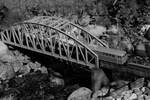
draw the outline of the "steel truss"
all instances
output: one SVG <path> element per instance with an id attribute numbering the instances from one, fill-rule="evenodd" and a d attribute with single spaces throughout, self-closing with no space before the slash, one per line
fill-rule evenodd
<path id="1" fill-rule="evenodd" d="M 61 30 L 58 28 L 55 27 L 60 25 L 60 23 L 66 23 L 66 21 L 61 20 L 61 19 L 54 22 L 48 22 L 48 20 L 42 20 L 42 18 L 40 22 L 44 21 L 42 22 L 44 23 L 46 22 L 52 25 L 46 25 L 41 23 L 35 23 L 31 21 L 24 21 L 26 22 L 16 24 L 8 29 L 5 30 L 0 33 L 0 40 L 7 44 L 15 46 L 26 49 L 40 53 L 58 58 L 73 62 L 79 64 L 87 66 L 90 69 L 94 67 L 99 67 L 99 60 L 97 55 L 87 46 L 72 35 L 70 35 L 66 32 L 62 30 L 63 28 L 61 27 Z M 50 18 L 49 20 L 56 19 L 54 18 Z M 40 20 L 40 16 L 37 20 L 38 21 Z"/>
<path id="2" fill-rule="evenodd" d="M 36 23 L 45 25 L 49 26 L 54 27 L 68 34 L 69 35 L 70 35 L 84 44 L 90 47 L 91 46 L 92 46 L 91 50 L 93 47 L 93 46 L 97 47 L 101 46 L 106 47 L 108 48 L 109 46 L 105 43 L 96 37 L 91 34 L 93 33 L 89 33 L 88 30 L 85 29 L 81 27 L 80 26 L 73 23 L 65 19 L 63 19 L 59 17 L 55 17 L 43 16 L 38 16 L 40 17 L 35 17 L 32 19 L 25 21 L 26 22 Z"/>

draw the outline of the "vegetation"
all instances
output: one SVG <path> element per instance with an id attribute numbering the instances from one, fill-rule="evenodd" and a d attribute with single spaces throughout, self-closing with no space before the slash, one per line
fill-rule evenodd
<path id="1" fill-rule="evenodd" d="M 128 42 L 128 38 L 129 38 L 132 43 L 132 45 L 136 45 L 138 43 L 135 43 L 143 40 L 143 38 L 139 38 L 140 34 L 139 33 L 139 29 L 145 24 L 149 24 L 150 22 L 150 0 L 0 0 L 0 31 L 8 27 L 17 22 L 32 18 L 34 16 L 59 16 L 64 17 L 82 26 L 85 26 L 89 24 L 94 24 L 103 26 L 108 27 L 112 25 L 120 26 L 123 30 L 122 35 L 123 33 L 124 37 L 128 37 L 125 41 L 124 39 L 123 42 Z M 13 88 L 17 87 L 17 91 L 13 91 L 10 93 L 7 90 L 6 93 L 8 96 L 6 99 L 10 100 L 14 97 L 9 94 L 15 94 L 15 93 L 21 97 L 26 93 L 25 97 L 22 99 L 27 99 L 31 100 L 35 98 L 38 94 L 40 100 L 46 100 L 59 98 L 59 99 L 63 98 L 66 99 L 66 98 L 71 92 L 80 87 L 77 85 L 75 85 L 71 87 L 65 87 L 62 92 L 57 94 L 53 93 L 47 94 L 52 89 L 50 86 L 50 81 L 51 81 L 47 75 L 33 72 L 28 74 L 23 77 L 18 77 L 10 81 L 10 84 L 8 84 L 9 88 Z M 24 67 L 23 64 L 25 60 L 23 59 L 21 63 L 21 58 L 17 58 L 20 60 L 16 60 L 13 64 L 15 66 Z M 33 67 L 38 65 L 35 64 L 30 61 L 28 62 L 31 62 L 27 64 L 27 68 L 29 66 Z M 15 82 L 14 84 L 18 86 L 10 86 L 11 82 Z M 0 84 L 0 92 L 2 91 L 3 93 L 3 85 L 1 86 Z M 27 91 L 26 88 L 30 88 L 30 91 Z M 140 62 L 141 61 L 144 61 L 142 60 L 138 58 Z M 39 81 L 37 81 L 37 78 L 39 78 Z M 150 37 L 149 35 L 145 37 Z M 127 44 L 129 43 L 125 43 L 123 44 Z M 137 62 L 137 57 L 136 60 Z M 40 87 L 43 86 L 42 88 Z M 44 93 L 44 98 L 43 96 Z"/>
<path id="2" fill-rule="evenodd" d="M 124 26 L 131 26 L 135 27 L 138 25 L 147 21 L 147 18 L 148 12 L 150 8 L 150 4 L 149 0 L 103 0 L 0 0 L 1 7 L 2 6 L 4 6 L 8 8 L 9 10 L 9 14 L 7 14 L 7 17 L 13 16 L 13 20 L 18 21 L 30 18 L 30 17 L 40 15 L 47 15 L 51 16 L 54 15 L 66 17 L 71 17 L 76 14 L 79 19 L 85 15 L 89 15 L 91 19 L 92 18 L 95 18 L 97 24 L 106 24 L 105 21 L 106 19 L 108 24 L 114 24 L 118 23 Z M 105 20 L 103 21 L 104 18 Z"/>

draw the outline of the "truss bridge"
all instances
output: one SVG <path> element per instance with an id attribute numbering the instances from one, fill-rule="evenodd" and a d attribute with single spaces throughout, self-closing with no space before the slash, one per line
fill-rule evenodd
<path id="1" fill-rule="evenodd" d="M 94 67 L 99 67 L 99 59 L 96 53 L 92 50 L 94 47 L 101 46 L 108 48 L 108 46 L 103 42 L 94 36 L 86 30 L 75 24 L 65 19 L 57 17 L 42 16 L 38 16 L 20 23 L 15 24 L 9 28 L 5 30 L 0 33 L 0 40 L 9 45 L 15 46 L 29 50 L 58 58 L 72 62 L 86 66 L 90 69 Z"/>

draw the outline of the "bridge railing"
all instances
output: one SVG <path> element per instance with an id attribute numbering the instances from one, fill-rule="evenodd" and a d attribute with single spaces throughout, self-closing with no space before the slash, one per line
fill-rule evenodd
<path id="1" fill-rule="evenodd" d="M 71 36 L 62 31 L 49 26 L 38 24 L 32 23 L 28 23 L 20 23 L 13 26 L 6 30 L 1 32 L 0 35 L 0 40 L 7 44 L 30 50 L 33 51 L 51 56 L 55 56 L 54 57 L 66 60 L 83 65 L 88 66 L 89 69 L 95 67 L 99 67 L 99 60 L 97 55 L 85 45 L 79 41 L 75 39 Z"/>

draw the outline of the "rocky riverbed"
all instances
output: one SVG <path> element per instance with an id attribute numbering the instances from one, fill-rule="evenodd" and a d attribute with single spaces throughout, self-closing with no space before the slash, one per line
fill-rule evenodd
<path id="1" fill-rule="evenodd" d="M 41 100 L 56 100 L 56 99 L 60 100 L 65 100 L 69 94 L 79 87 L 77 84 L 70 86 L 69 87 L 65 85 L 65 82 L 62 75 L 60 73 L 56 72 L 50 68 L 47 68 L 36 61 L 34 63 L 28 56 L 21 53 L 19 51 L 12 48 L 9 50 L 7 46 L 3 43 L 0 41 L 0 66 L 0 100 L 34 100 L 32 99 Z"/>
<path id="2" fill-rule="evenodd" d="M 92 98 L 91 99 L 91 94 L 92 92 L 90 88 L 86 85 L 91 83 L 88 80 L 87 84 L 83 84 L 82 85 L 78 82 L 77 78 L 75 78 L 76 82 L 71 81 L 73 82 L 67 80 L 72 80 L 73 77 L 64 77 L 64 74 L 56 71 L 49 67 L 49 68 L 43 65 L 37 60 L 32 61 L 31 57 L 19 51 L 12 47 L 8 47 L 2 42 L 0 42 L 1 44 L 0 51 L 0 80 L 1 78 L 0 85 L 0 100 L 34 100 L 66 100 L 98 100 L 103 98 L 99 98 L 99 96 L 102 96 L 104 92 L 107 92 L 107 89 L 103 88 L 98 92 L 94 94 Z M 139 81 L 135 82 L 134 81 L 131 85 L 130 81 L 118 80 L 111 83 L 116 85 L 116 87 L 112 88 L 111 87 L 110 94 L 106 97 L 102 99 L 105 100 L 149 100 L 150 96 L 150 86 L 149 81 L 144 79 L 145 78 L 140 78 Z M 83 77 L 82 81 L 86 80 L 86 77 Z M 60 63 L 59 66 L 61 65 Z"/>
<path id="3" fill-rule="evenodd" d="M 102 40 L 106 43 L 112 48 L 127 51 L 128 54 L 132 56 L 131 61 L 140 64 L 149 66 L 150 64 L 149 60 L 150 54 L 149 50 L 150 30 L 150 0 L 0 0 L 0 31 L 6 29 L 11 26 L 15 23 L 37 16 L 60 16 L 69 20 L 85 28 L 94 35 Z M 90 79 L 90 75 L 86 74 L 85 75 L 85 71 L 77 72 L 81 70 L 79 69 L 75 70 L 72 66 L 65 62 L 66 63 L 57 60 L 49 62 L 47 59 L 43 62 L 40 61 L 44 58 L 42 57 L 35 57 L 37 54 L 31 56 L 27 50 L 26 53 L 19 52 L 23 50 L 15 49 L 17 48 L 8 47 L 0 41 L 0 100 L 68 100 L 98 100 L 140 100 L 149 100 L 149 87 L 150 89 L 149 81 L 146 79 L 142 80 L 140 77 L 139 81 L 143 83 L 136 82 L 139 84 L 136 88 L 131 88 L 132 85 L 126 84 L 137 80 L 137 78 L 133 79 L 130 79 L 132 75 L 131 75 L 126 78 L 121 78 L 122 74 L 126 75 L 128 73 L 111 72 L 115 75 L 112 75 L 112 83 L 118 84 L 115 88 L 111 88 L 111 93 L 107 97 L 103 98 L 98 98 L 99 94 L 100 96 L 108 90 L 106 88 L 102 93 L 101 89 L 99 92 L 95 93 L 93 98 L 91 98 Z M 67 69 L 61 66 L 69 66 L 69 68 Z M 62 71 L 63 68 L 66 71 Z M 120 89 L 116 89 L 120 87 Z"/>

